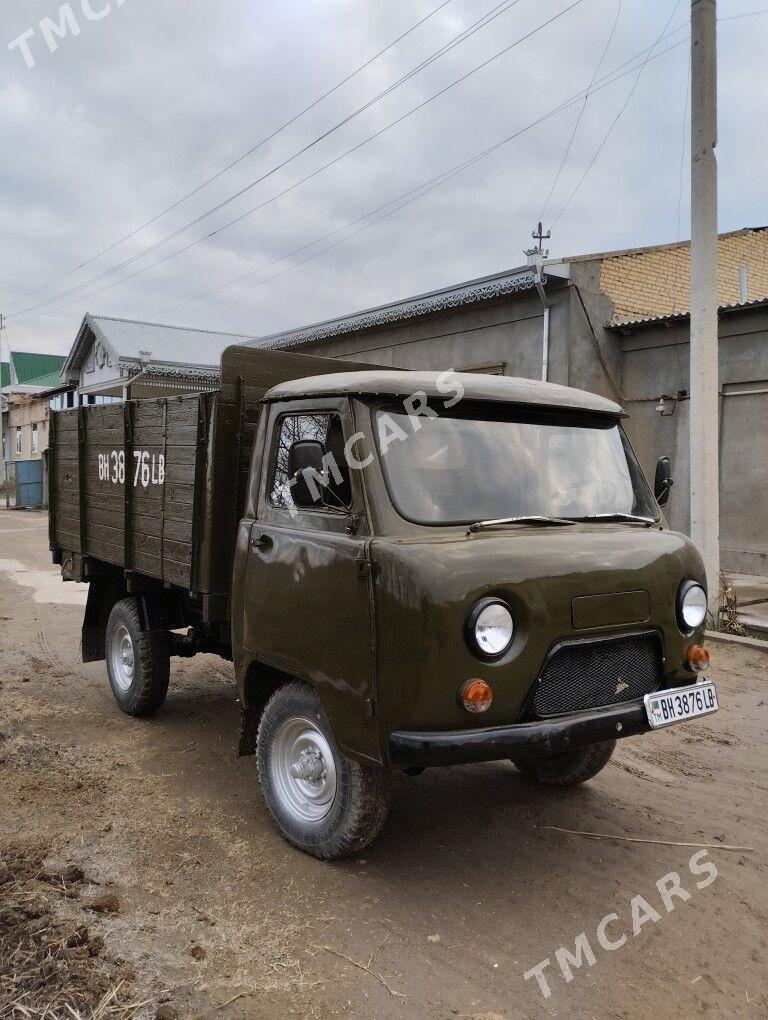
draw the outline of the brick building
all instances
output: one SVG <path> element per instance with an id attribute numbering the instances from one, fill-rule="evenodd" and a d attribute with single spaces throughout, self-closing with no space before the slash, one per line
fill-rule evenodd
<path id="1" fill-rule="evenodd" d="M 666 513 L 671 526 L 688 531 L 689 430 L 688 403 L 690 246 L 685 242 L 545 261 L 543 280 L 537 280 L 534 265 L 525 266 L 256 340 L 254 344 L 406 368 L 453 369 L 540 378 L 602 394 L 620 402 L 628 412 L 627 429 L 647 474 L 652 478 L 657 457 L 671 456 L 676 484 Z M 725 234 L 719 238 L 721 505 L 721 556 L 724 569 L 768 574 L 768 228 L 756 227 Z"/>
<path id="2" fill-rule="evenodd" d="M 612 325 L 688 311 L 690 294 L 690 243 L 686 242 L 579 257 L 569 262 L 600 260 L 599 287 L 613 303 Z M 719 236 L 718 246 L 718 305 L 725 307 L 768 296 L 768 248 L 766 228 L 748 228 Z"/>

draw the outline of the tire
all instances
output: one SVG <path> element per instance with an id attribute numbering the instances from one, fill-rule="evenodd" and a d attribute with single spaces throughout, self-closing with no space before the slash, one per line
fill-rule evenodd
<path id="1" fill-rule="evenodd" d="M 120 709 L 128 715 L 140 717 L 151 715 L 161 707 L 167 694 L 170 664 L 168 635 L 163 631 L 146 631 L 141 628 L 138 603 L 133 597 L 116 602 L 111 611 L 106 628 L 105 655 L 110 686 Z"/>
<path id="2" fill-rule="evenodd" d="M 512 762 L 519 771 L 545 785 L 557 787 L 571 787 L 579 785 L 593 778 L 608 764 L 616 745 L 616 741 L 608 741 L 572 751 L 547 757 L 512 759 Z"/>
<path id="3" fill-rule="evenodd" d="M 257 761 L 259 782 L 266 805 L 283 837 L 296 848 L 323 860 L 339 859 L 360 852 L 377 837 L 387 817 L 390 795 L 390 775 L 385 769 L 364 766 L 344 756 L 337 745 L 320 700 L 310 686 L 292 681 L 280 687 L 271 697 L 262 714 L 257 735 Z"/>

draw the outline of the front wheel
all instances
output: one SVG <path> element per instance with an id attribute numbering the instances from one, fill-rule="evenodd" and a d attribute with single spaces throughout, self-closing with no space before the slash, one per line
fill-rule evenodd
<path id="1" fill-rule="evenodd" d="M 337 859 L 359 852 L 375 839 L 387 818 L 390 790 L 390 774 L 382 768 L 364 766 L 346 757 L 338 748 L 319 698 L 308 685 L 295 682 L 280 687 L 267 703 L 260 721 L 257 739 L 257 759 L 259 780 L 266 805 L 284 838 L 298 848 L 321 859 Z"/>
<path id="2" fill-rule="evenodd" d="M 597 775 L 608 763 L 616 746 L 616 741 L 608 741 L 572 751 L 545 757 L 512 759 L 512 763 L 524 774 L 533 777 L 542 784 L 559 787 L 572 787 L 585 782 Z"/>

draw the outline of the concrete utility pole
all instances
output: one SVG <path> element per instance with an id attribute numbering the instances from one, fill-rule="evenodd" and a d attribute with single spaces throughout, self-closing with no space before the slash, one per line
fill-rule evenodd
<path id="1" fill-rule="evenodd" d="M 715 152 L 717 127 L 716 0 L 691 0 L 691 304 L 690 327 L 690 508 L 691 536 L 702 555 L 707 575 L 710 611 L 714 611 L 719 591 L 719 401 L 717 261 L 717 168 Z"/>

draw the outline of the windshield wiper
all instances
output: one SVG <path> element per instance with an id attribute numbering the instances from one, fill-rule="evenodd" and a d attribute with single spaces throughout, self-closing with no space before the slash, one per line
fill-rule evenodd
<path id="1" fill-rule="evenodd" d="M 587 516 L 572 519 L 579 522 L 600 521 L 605 521 L 609 522 L 613 521 L 622 522 L 640 522 L 649 526 L 658 523 L 655 518 L 627 513 L 622 513 L 607 513 Z"/>
<path id="2" fill-rule="evenodd" d="M 521 515 L 513 517 L 478 521 L 470 525 L 468 529 L 468 534 L 500 527 L 517 524 L 537 526 L 566 526 L 574 524 L 574 520 L 562 518 L 538 515 Z"/>

